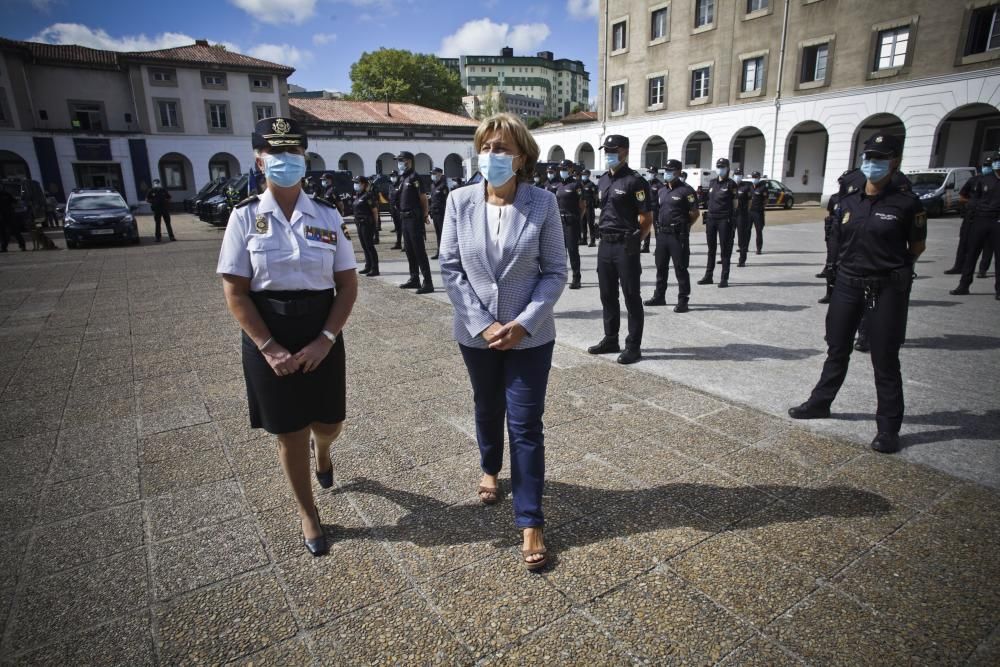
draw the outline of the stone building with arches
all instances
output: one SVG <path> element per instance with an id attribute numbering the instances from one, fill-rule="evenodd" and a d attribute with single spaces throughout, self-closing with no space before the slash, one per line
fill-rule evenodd
<path id="1" fill-rule="evenodd" d="M 818 200 L 836 190 L 838 175 L 857 165 L 863 141 L 878 131 L 888 131 L 904 139 L 903 171 L 974 164 L 1000 143 L 1000 1 L 968 0 L 956 4 L 925 1 L 872 3 L 856 0 L 738 0 L 724 3 L 713 0 L 601 0 L 599 16 L 599 90 L 603 90 L 596 121 L 563 127 L 538 129 L 534 133 L 544 157 L 566 156 L 593 167 L 594 151 L 608 133 L 629 136 L 632 166 L 660 165 L 668 158 L 680 159 L 688 170 L 712 171 L 717 158 L 726 157 L 745 171 L 759 170 L 794 190 L 797 201 Z"/>

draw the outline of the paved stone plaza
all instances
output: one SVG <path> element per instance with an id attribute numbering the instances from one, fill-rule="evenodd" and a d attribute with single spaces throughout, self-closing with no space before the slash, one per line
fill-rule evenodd
<path id="1" fill-rule="evenodd" d="M 1000 659 L 1000 493 L 967 479 L 997 485 L 996 454 L 996 308 L 992 296 L 953 299 L 936 265 L 918 285 L 904 361 L 908 392 L 916 437 L 902 457 L 872 455 L 857 435 L 871 433 L 870 369 L 857 362 L 836 408 L 852 417 L 800 425 L 778 415 L 818 377 L 822 334 L 808 331 L 820 320 L 816 222 L 769 227 L 768 254 L 734 272 L 732 289 L 695 288 L 689 315 L 662 312 L 647 319 L 647 362 L 628 368 L 580 352 L 600 335 L 599 308 L 592 270 L 582 291 L 563 295 L 547 413 L 547 543 L 557 558 L 547 574 L 529 576 L 520 565 L 509 497 L 492 509 L 476 503 L 478 469 L 467 378 L 450 333 L 450 312 L 442 293 L 423 299 L 394 287 L 404 265 L 383 237 L 383 280 L 362 279 L 361 296 L 345 335 L 348 349 L 349 425 L 333 452 L 336 487 L 318 493 L 319 509 L 335 543 L 330 555 L 315 560 L 305 552 L 271 437 L 248 430 L 236 325 L 226 310 L 214 268 L 222 231 L 177 215 L 178 243 L 0 255 L 0 503 L 0 661 L 28 664 L 374 664 L 954 664 L 997 665 Z M 927 460 L 966 479 L 905 460 L 938 447 L 957 450 Z M 929 262 L 940 264 L 951 249 L 932 245 L 954 220 L 932 229 Z M 956 432 L 923 437 L 939 423 Z M 932 403 L 935 382 L 949 410 Z M 704 247 L 696 244 L 695 278 Z"/>

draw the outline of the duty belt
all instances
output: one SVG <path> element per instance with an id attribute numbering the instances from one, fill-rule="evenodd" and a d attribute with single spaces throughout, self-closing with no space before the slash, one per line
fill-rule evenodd
<path id="1" fill-rule="evenodd" d="M 292 317 L 305 315 L 311 313 L 318 306 L 331 303 L 334 297 L 334 290 L 324 290 L 318 291 L 306 290 L 285 292 L 264 290 L 266 291 L 250 292 L 251 299 L 258 308 L 264 308 L 275 314 Z"/>
<path id="2" fill-rule="evenodd" d="M 404 217 L 418 217 L 422 214 L 422 210 L 418 209 L 409 209 L 405 210 L 400 210 L 400 215 Z"/>
<path id="3" fill-rule="evenodd" d="M 627 240 L 630 235 L 625 233 L 613 232 L 604 232 L 600 232 L 600 237 L 602 241 L 611 242 L 613 243 L 618 242 L 623 242 Z"/>

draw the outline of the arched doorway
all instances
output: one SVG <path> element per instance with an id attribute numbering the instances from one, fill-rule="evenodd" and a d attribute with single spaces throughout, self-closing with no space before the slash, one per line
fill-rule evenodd
<path id="1" fill-rule="evenodd" d="M 667 158 L 667 145 L 664 139 L 658 135 L 653 135 L 647 139 L 643 146 L 641 154 L 641 165 L 635 165 L 644 168 L 652 166 L 660 167 L 665 165 Z"/>
<path id="2" fill-rule="evenodd" d="M 555 145 L 549 150 L 548 159 L 549 162 L 557 162 L 561 161 L 565 159 L 565 153 L 562 147 L 558 145 Z"/>
<path id="3" fill-rule="evenodd" d="M 860 166 L 861 156 L 865 141 L 876 133 L 883 132 L 890 134 L 899 138 L 905 147 L 905 138 L 906 134 L 905 127 L 901 119 L 893 114 L 885 113 L 880 113 L 869 117 L 859 125 L 855 133 L 852 145 L 851 164 L 856 167 Z"/>
<path id="4" fill-rule="evenodd" d="M 823 190 L 829 141 L 828 131 L 823 125 L 815 121 L 805 121 L 794 126 L 788 136 L 785 151 L 785 158 L 781 174 L 770 174 L 771 178 L 780 180 L 796 194 L 796 200 L 800 202 L 815 197 L 820 199 Z"/>
<path id="5" fill-rule="evenodd" d="M 713 159 L 713 143 L 711 137 L 703 131 L 696 131 L 688 136 L 682 147 L 682 162 L 684 167 L 688 172 L 695 171 L 710 171 L 714 168 Z M 689 173 L 688 181 L 696 187 L 701 181 L 700 177 L 695 179 L 693 174 Z"/>
<path id="6" fill-rule="evenodd" d="M 443 169 L 446 178 L 456 178 L 463 177 L 464 173 L 463 164 L 461 156 L 454 153 L 452 153 L 445 157 Z"/>
<path id="7" fill-rule="evenodd" d="M 396 169 L 396 164 L 395 155 L 392 153 L 383 153 L 376 159 L 376 173 L 380 175 L 384 174 L 387 175 Z"/>
<path id="8" fill-rule="evenodd" d="M 209 175 L 211 182 L 221 178 L 228 179 L 240 173 L 240 168 L 239 161 L 231 154 L 225 152 L 221 152 L 214 155 L 209 161 Z"/>
<path id="9" fill-rule="evenodd" d="M 766 146 L 766 140 L 764 134 L 758 127 L 749 126 L 741 129 L 734 135 L 729 152 L 731 162 L 734 169 L 739 168 L 748 176 L 754 171 L 764 172 L 764 157 Z"/>
<path id="10" fill-rule="evenodd" d="M 193 194 L 197 191 L 197 186 L 194 182 L 193 169 L 190 160 L 180 153 L 172 152 L 163 155 L 158 162 L 158 172 L 161 183 L 171 194 L 174 200 L 182 199 Z M 85 185 L 82 187 L 118 187 L 110 184 L 106 186 L 92 185 Z"/>
<path id="11" fill-rule="evenodd" d="M 325 161 L 319 154 L 312 152 L 308 152 L 306 155 L 306 167 L 307 171 L 326 171 L 326 166 Z"/>
<path id="12" fill-rule="evenodd" d="M 433 161 L 430 156 L 424 153 L 417 153 L 414 157 L 414 168 L 417 174 L 429 174 L 433 166 Z"/>
<path id="13" fill-rule="evenodd" d="M 0 150 L 0 178 L 30 178 L 31 174 L 27 163 L 19 154 L 6 150 Z"/>
<path id="14" fill-rule="evenodd" d="M 595 152 L 591 144 L 587 142 L 584 142 L 577 147 L 575 163 L 582 164 L 585 169 L 593 169 L 595 166 Z"/>
<path id="15" fill-rule="evenodd" d="M 359 155 L 349 152 L 342 155 L 338 161 L 338 170 L 351 172 L 351 176 L 360 176 L 365 175 L 363 162 Z"/>
<path id="16" fill-rule="evenodd" d="M 952 167 L 976 165 L 980 164 L 986 153 L 993 151 L 1000 145 L 1000 111 L 994 106 L 983 103 L 973 103 L 956 108 L 943 119 L 936 130 L 929 167 Z"/>

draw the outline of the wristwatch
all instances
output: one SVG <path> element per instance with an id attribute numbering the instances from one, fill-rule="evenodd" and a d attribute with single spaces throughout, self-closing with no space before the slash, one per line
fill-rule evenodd
<path id="1" fill-rule="evenodd" d="M 331 343 L 335 343 L 336 339 L 336 335 L 325 329 L 321 332 Z"/>

